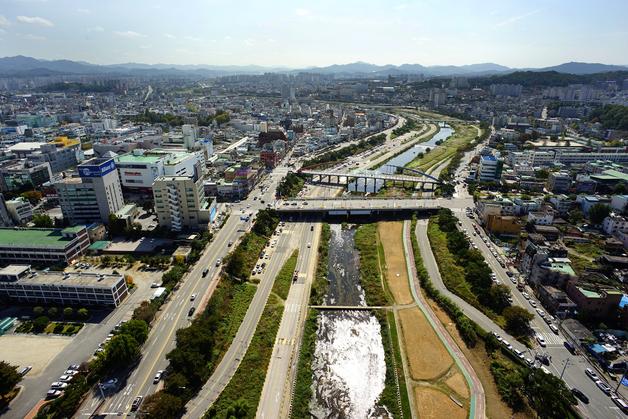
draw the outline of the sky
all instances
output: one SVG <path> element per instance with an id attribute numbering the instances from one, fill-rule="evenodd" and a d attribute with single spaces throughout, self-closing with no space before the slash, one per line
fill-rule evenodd
<path id="1" fill-rule="evenodd" d="M 628 0 L 335 0 L 300 1 L 282 0 L 248 1 L 224 0 L 0 0 L 0 56 L 24 55 L 44 59 L 69 59 L 101 64 L 137 62 L 144 63 L 275 66 L 297 68 L 363 61 L 375 64 L 457 65 L 492 62 L 511 67 L 544 67 L 570 61 L 596 62 L 628 65 Z"/>

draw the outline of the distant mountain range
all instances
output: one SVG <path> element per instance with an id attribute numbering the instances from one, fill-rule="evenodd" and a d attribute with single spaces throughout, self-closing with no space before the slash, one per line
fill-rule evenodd
<path id="1" fill-rule="evenodd" d="M 628 66 L 573 62 L 566 63 L 551 67 L 532 69 L 516 69 L 492 63 L 486 63 L 456 66 L 425 66 L 418 64 L 386 65 L 377 65 L 363 62 L 297 69 L 283 67 L 243 66 L 184 65 L 127 63 L 110 65 L 98 65 L 80 61 L 62 60 L 44 60 L 23 56 L 0 58 L 0 75 L 20 77 L 55 75 L 87 75 L 108 74 L 131 75 L 171 75 L 209 77 L 237 74 L 258 74 L 269 72 L 294 74 L 300 72 L 305 72 L 335 75 L 342 77 L 383 77 L 407 74 L 422 74 L 428 77 L 449 76 L 457 75 L 470 77 L 510 73 L 518 70 L 535 71 L 553 71 L 563 73 L 580 75 L 615 71 L 628 71 Z"/>

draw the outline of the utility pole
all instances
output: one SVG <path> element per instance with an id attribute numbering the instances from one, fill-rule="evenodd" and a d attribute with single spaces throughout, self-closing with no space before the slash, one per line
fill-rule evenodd
<path id="1" fill-rule="evenodd" d="M 569 364 L 570 359 L 566 359 L 566 361 L 565 361 L 563 369 L 561 373 L 560 378 L 562 380 L 564 373 L 566 369 Z"/>

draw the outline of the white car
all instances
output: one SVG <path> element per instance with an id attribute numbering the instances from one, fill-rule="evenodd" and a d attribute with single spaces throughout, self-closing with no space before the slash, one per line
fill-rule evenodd
<path id="1" fill-rule="evenodd" d="M 557 326 L 553 324 L 552 325 L 550 322 L 549 327 L 552 331 L 553 332 L 557 335 L 559 334 L 559 330 Z"/>
<path id="2" fill-rule="evenodd" d="M 192 294 L 190 298 L 190 301 L 194 301 L 195 300 L 197 295 L 196 294 Z"/>
<path id="3" fill-rule="evenodd" d="M 584 373 L 594 381 L 598 381 L 599 379 L 599 378 L 595 372 L 595 371 L 590 368 L 586 368 Z"/>
<path id="4" fill-rule="evenodd" d="M 528 293 L 524 292 L 522 292 L 522 296 L 527 300 L 531 299 L 530 298 L 530 295 Z"/>
<path id="5" fill-rule="evenodd" d="M 153 384 L 157 384 L 161 379 L 164 371 L 159 369 L 154 377 Z"/>
<path id="6" fill-rule="evenodd" d="M 530 299 L 529 302 L 531 306 L 536 308 L 537 305 L 535 301 Z"/>
<path id="7" fill-rule="evenodd" d="M 59 381 L 66 382 L 70 382 L 74 377 L 71 375 L 62 375 L 59 379 Z"/>
<path id="8" fill-rule="evenodd" d="M 57 389 L 55 390 L 64 389 L 68 386 L 68 383 L 64 382 L 53 382 L 50 387 L 52 389 Z"/>
<path id="9" fill-rule="evenodd" d="M 544 338 L 540 335 L 536 335 L 536 339 L 540 346 L 542 347 L 546 347 L 546 342 Z"/>
<path id="10" fill-rule="evenodd" d="M 539 308 L 536 309 L 536 310 L 540 317 L 544 318 L 545 316 L 545 312 Z"/>

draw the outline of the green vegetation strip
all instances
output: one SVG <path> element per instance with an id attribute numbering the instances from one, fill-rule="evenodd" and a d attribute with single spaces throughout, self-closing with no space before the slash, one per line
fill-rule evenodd
<path id="1" fill-rule="evenodd" d="M 403 367 L 403 363 L 400 346 L 399 342 L 400 342 L 396 325 L 395 314 L 390 310 L 387 314 L 387 319 L 389 334 L 389 342 L 391 342 L 394 357 L 400 396 L 401 406 L 404 418 L 411 418 L 412 414 L 409 396 Z"/>
<path id="2" fill-rule="evenodd" d="M 416 158 L 406 165 L 406 167 L 419 169 L 424 171 L 437 164 L 454 156 L 458 150 L 466 148 L 471 141 L 477 137 L 477 129 L 473 126 L 456 123 L 450 123 L 455 130 L 454 134 L 444 141 L 443 144 Z"/>
<path id="3" fill-rule="evenodd" d="M 305 325 L 304 332 L 301 344 L 297 369 L 296 379 L 292 401 L 291 418 L 305 418 L 310 417 L 309 404 L 313 396 L 312 387 L 313 382 L 312 365 L 312 361 L 315 349 L 317 326 L 317 316 L 318 312 L 310 308 Z"/>
<path id="4" fill-rule="evenodd" d="M 331 166 L 340 161 L 348 157 L 376 147 L 384 143 L 386 139 L 386 134 L 378 134 L 368 139 L 362 140 L 355 144 L 342 148 L 339 150 L 327 152 L 316 158 L 303 162 L 303 168 L 306 169 L 325 168 Z"/>
<path id="5" fill-rule="evenodd" d="M 382 286 L 382 275 L 380 270 L 379 259 L 377 226 L 375 223 L 359 225 L 355 235 L 355 246 L 359 253 L 360 261 L 359 268 L 361 285 L 365 291 L 367 306 L 387 306 L 389 302 L 385 291 Z"/>
<path id="6" fill-rule="evenodd" d="M 381 334 L 385 355 L 386 372 L 385 379 L 385 386 L 380 397 L 379 404 L 387 407 L 394 417 L 401 417 L 402 410 L 404 417 L 411 418 L 409 402 L 403 372 L 403 366 L 401 362 L 395 325 L 394 316 L 392 312 L 384 312 L 378 310 L 374 313 L 381 326 Z M 394 328 L 396 347 L 391 338 Z"/>
<path id="7" fill-rule="evenodd" d="M 282 300 L 286 300 L 292 283 L 295 271 L 298 255 L 298 249 L 296 249 L 285 263 L 280 271 L 277 276 L 273 285 L 272 292 L 279 296 Z"/>
<path id="8" fill-rule="evenodd" d="M 277 195 L 283 198 L 292 198 L 296 197 L 303 188 L 305 181 L 303 177 L 295 173 L 289 172 L 286 176 L 277 187 Z"/>
<path id="9" fill-rule="evenodd" d="M 322 225 L 321 236 L 319 241 L 318 254 L 319 254 L 315 277 L 312 286 L 310 297 L 310 305 L 322 305 L 324 297 L 327 291 L 328 283 L 327 279 L 328 273 L 328 261 L 329 243 L 331 236 L 331 231 L 328 223 L 323 223 Z"/>
<path id="10" fill-rule="evenodd" d="M 246 353 L 238 369 L 217 400 L 206 414 L 205 418 L 212 418 L 229 419 L 234 417 L 239 418 L 254 418 L 256 412 L 273 349 L 273 346 L 280 323 L 283 311 L 283 306 L 277 296 L 271 294 L 262 314 L 254 335 Z"/>

